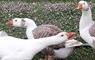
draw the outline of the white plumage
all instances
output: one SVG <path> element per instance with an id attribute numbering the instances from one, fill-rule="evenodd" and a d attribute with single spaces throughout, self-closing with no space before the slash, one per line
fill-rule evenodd
<path id="1" fill-rule="evenodd" d="M 66 41 L 66 39 L 67 41 L 70 36 L 69 35 L 68 37 L 66 32 L 62 32 L 54 36 L 43 38 L 36 39 L 32 40 L 28 40 L 16 38 L 10 36 L 6 36 L 0 37 L 0 56 L 1 60 L 31 60 L 35 54 L 39 52 L 46 47 L 52 45 L 58 44 Z"/>
<path id="2" fill-rule="evenodd" d="M 6 22 L 6 24 L 10 26 L 21 27 L 26 28 L 26 34 L 28 38 L 31 39 L 29 37 L 33 36 L 31 37 L 35 38 L 39 38 L 46 37 L 50 36 L 55 35 L 62 31 L 61 29 L 54 25 L 42 25 L 37 27 L 37 26 L 33 20 L 26 18 L 16 18 L 12 19 Z M 65 48 L 61 48 L 57 50 L 54 50 L 55 54 L 55 57 L 60 58 L 65 58 L 69 56 L 73 50 L 74 47 L 77 46 L 81 46 L 82 44 L 82 43 L 76 40 L 72 39 L 70 40 L 72 41 L 66 41 L 65 43 L 66 47 Z"/>
<path id="3" fill-rule="evenodd" d="M 80 35 L 84 40 L 85 41 L 91 46 L 94 48 L 95 48 L 95 23 L 92 19 L 92 14 L 90 6 L 86 1 L 80 1 L 78 5 L 77 9 L 80 9 L 82 11 L 82 15 L 80 19 L 79 28 Z"/>

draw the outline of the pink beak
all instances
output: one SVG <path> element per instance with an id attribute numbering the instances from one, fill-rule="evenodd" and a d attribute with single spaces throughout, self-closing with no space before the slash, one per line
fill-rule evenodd
<path id="1" fill-rule="evenodd" d="M 8 20 L 6 23 L 7 26 L 12 27 L 13 25 L 13 20 Z"/>
<path id="2" fill-rule="evenodd" d="M 72 39 L 72 38 L 75 34 L 75 32 L 67 32 L 68 39 Z"/>

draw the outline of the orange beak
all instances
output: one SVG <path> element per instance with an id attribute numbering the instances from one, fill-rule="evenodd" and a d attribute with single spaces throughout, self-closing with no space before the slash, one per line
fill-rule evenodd
<path id="1" fill-rule="evenodd" d="M 82 4 L 78 4 L 77 8 L 75 9 L 82 10 L 83 9 Z"/>
<path id="2" fill-rule="evenodd" d="M 7 26 L 12 27 L 13 25 L 13 20 L 8 20 L 6 23 Z"/>
<path id="3" fill-rule="evenodd" d="M 75 32 L 67 32 L 67 35 L 68 39 L 72 39 L 72 38 L 75 34 Z"/>

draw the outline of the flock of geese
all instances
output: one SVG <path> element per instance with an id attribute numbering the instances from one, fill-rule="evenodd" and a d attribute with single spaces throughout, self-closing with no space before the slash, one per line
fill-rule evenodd
<path id="1" fill-rule="evenodd" d="M 75 34 L 74 32 L 63 32 L 61 29 L 54 25 L 49 25 L 49 24 L 37 26 L 35 22 L 31 19 L 27 18 L 14 18 L 7 21 L 6 24 L 7 25 L 10 27 L 12 26 L 17 27 L 26 28 L 26 34 L 28 39 L 22 39 L 13 37 L 8 35 L 5 31 L 1 30 L 0 31 L 0 60 L 29 60 L 33 59 L 33 58 L 38 52 L 42 52 L 44 54 L 44 58 L 41 60 L 56 60 L 54 59 L 59 58 L 63 59 L 67 57 L 72 53 L 74 48 L 82 46 L 92 46 L 90 47 L 95 48 L 95 24 L 93 20 L 92 21 L 92 16 L 91 9 L 89 5 L 86 1 L 80 1 L 78 4 L 78 5 L 77 9 L 82 11 L 82 15 L 80 19 L 79 26 L 79 30 L 81 38 L 86 42 L 88 43 L 83 43 L 77 40 L 76 40 L 73 38 Z"/>

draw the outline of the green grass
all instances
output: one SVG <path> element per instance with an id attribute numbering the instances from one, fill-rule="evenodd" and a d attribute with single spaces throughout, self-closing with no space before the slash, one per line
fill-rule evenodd
<path id="1" fill-rule="evenodd" d="M 18 0 L 20 1 L 24 1 L 29 3 L 34 2 L 53 2 L 51 3 L 58 2 L 77 2 L 81 0 Z M 1 1 L 18 1 L 16 0 L 0 0 Z M 86 1 L 90 2 L 88 1 L 95 2 L 95 0 L 84 0 Z"/>
<path id="2" fill-rule="evenodd" d="M 25 29 L 19 28 L 8 28 L 5 24 L 6 20 L 10 18 L 20 17 L 27 18 L 25 17 L 33 19 L 36 23 L 37 25 L 46 24 L 52 24 L 56 25 L 62 29 L 64 31 L 73 31 L 79 34 L 78 32 L 79 26 L 78 28 L 79 23 L 80 15 L 81 17 L 81 12 L 75 9 L 76 6 L 74 2 L 77 2 L 75 1 L 79 2 L 76 0 L 72 0 L 73 1 L 71 2 L 70 2 L 71 0 L 65 0 L 64 1 L 66 3 L 64 3 L 59 2 L 61 1 L 63 2 L 63 0 L 52 0 L 54 1 L 50 0 L 49 1 L 49 2 L 38 2 L 34 5 L 30 3 L 30 1 L 32 0 L 26 0 L 23 2 L 19 2 L 23 5 L 20 6 L 24 6 L 24 7 L 25 8 L 21 7 L 22 9 L 19 8 L 19 4 L 16 3 L 18 3 L 17 1 L 15 2 L 11 0 L 4 1 L 4 0 L 0 2 L 0 28 L 4 30 L 10 35 L 15 37 L 22 38 L 26 37 L 25 33 Z M 91 48 L 84 48 L 83 47 L 75 49 L 73 53 L 68 57 L 64 60 L 95 60 L 95 51 Z M 93 18 L 93 20 L 95 16 L 94 12 L 95 14 L 95 4 L 93 3 L 92 2 L 93 7 L 92 5 Z M 39 55 L 35 56 L 34 60 L 38 60 L 40 55 L 42 54 L 37 54 Z M 83 42 L 84 41 L 80 38 L 76 38 L 79 40 Z M 57 5 L 59 7 L 55 8 L 57 6 L 55 5 L 57 4 L 64 4 L 62 5 Z M 18 6 L 18 8 L 17 8 L 14 6 Z M 51 2 L 55 2 L 53 3 L 49 3 Z M 63 7 L 64 5 L 65 4 L 65 7 Z M 25 2 L 29 2 L 29 3 L 27 3 Z M 12 1 L 13 3 L 10 2 Z M 16 8 L 14 9 L 11 8 Z M 91 0 L 93 1 L 95 0 Z M 24 2 L 24 5 L 23 4 Z"/>

